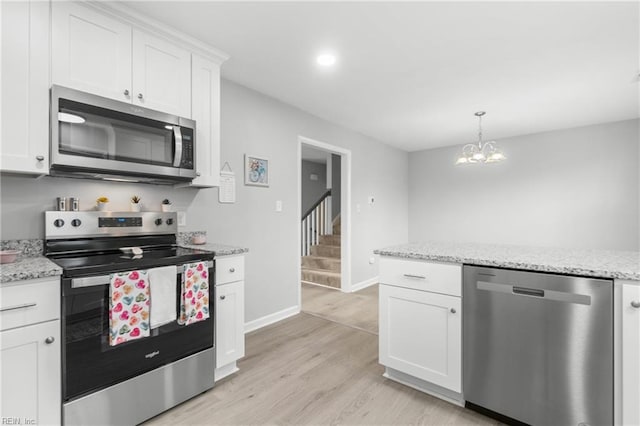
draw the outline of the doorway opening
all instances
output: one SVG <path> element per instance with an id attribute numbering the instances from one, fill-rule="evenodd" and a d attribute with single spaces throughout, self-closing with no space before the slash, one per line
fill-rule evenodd
<path id="1" fill-rule="evenodd" d="M 351 154 L 349 150 L 304 137 L 299 137 L 298 150 L 298 204 L 300 211 L 298 224 L 300 248 L 300 285 L 313 285 L 333 288 L 350 293 L 350 182 Z"/>

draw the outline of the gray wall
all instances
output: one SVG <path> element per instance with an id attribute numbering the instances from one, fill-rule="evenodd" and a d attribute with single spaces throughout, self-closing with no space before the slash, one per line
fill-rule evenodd
<path id="1" fill-rule="evenodd" d="M 639 145 L 638 120 L 625 121 L 516 137 L 497 141 L 509 159 L 503 163 L 483 165 L 453 166 L 461 147 L 450 147 L 411 153 L 409 162 L 410 174 L 409 197 L 410 202 L 409 219 L 410 241 L 436 240 L 605 249 L 639 250 Z"/>
<path id="2" fill-rule="evenodd" d="M 236 174 L 238 201 L 234 204 L 218 204 L 218 189 L 175 189 L 161 186 L 55 178 L 1 177 L 1 239 L 44 238 L 43 211 L 54 208 L 54 197 L 61 195 L 81 197 L 81 209 L 90 209 L 99 195 L 110 197 L 114 209 L 128 209 L 130 197 L 135 194 L 141 195 L 144 209 L 159 210 L 158 203 L 165 198 L 171 198 L 176 209 L 187 211 L 187 225 L 182 231 L 207 230 L 209 241 L 245 246 L 251 250 L 246 259 L 246 322 L 298 305 L 299 225 L 298 162 L 297 153 L 298 135 L 304 136 L 352 150 L 352 282 L 357 283 L 377 276 L 377 265 L 369 265 L 368 260 L 375 248 L 408 241 L 408 154 L 328 122 L 242 86 L 223 80 L 222 89 L 222 128 L 221 165 L 227 160 Z M 270 188 L 243 186 L 243 157 L 245 153 L 264 156 L 270 159 Z M 376 204 L 370 207 L 365 203 L 368 195 L 376 196 Z M 283 212 L 275 212 L 276 200 L 283 201 Z M 356 212 L 355 204 L 362 205 L 361 213 Z M 379 171 L 394 170 L 392 175 Z"/>
<path id="3" fill-rule="evenodd" d="M 341 155 L 332 154 L 331 166 L 332 184 L 332 219 L 336 220 L 335 219 L 341 212 Z"/>
<path id="4" fill-rule="evenodd" d="M 307 210 L 312 207 L 315 202 L 319 200 L 322 195 L 327 191 L 327 181 L 326 164 L 322 164 L 310 161 L 303 160 L 301 166 L 301 211 L 303 216 Z M 314 181 L 309 178 L 311 174 L 317 175 L 318 179 Z"/>

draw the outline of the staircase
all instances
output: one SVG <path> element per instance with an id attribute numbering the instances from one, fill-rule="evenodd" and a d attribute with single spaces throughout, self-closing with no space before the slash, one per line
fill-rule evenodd
<path id="1" fill-rule="evenodd" d="M 332 227 L 333 235 L 320 235 L 318 243 L 310 246 L 310 255 L 301 257 L 302 263 L 302 273 L 301 280 L 306 283 L 317 284 L 337 288 L 341 287 L 341 234 L 340 215 L 333 222 Z"/>

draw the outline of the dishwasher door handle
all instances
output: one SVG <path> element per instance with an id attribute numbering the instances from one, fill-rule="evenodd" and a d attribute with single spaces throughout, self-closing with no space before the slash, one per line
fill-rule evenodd
<path id="1" fill-rule="evenodd" d="M 538 289 L 516 286 L 509 284 L 505 284 L 482 281 L 477 281 L 476 283 L 477 289 L 487 291 L 508 294 L 516 296 L 530 296 L 542 299 L 546 301 L 553 301 L 586 305 L 591 305 L 591 296 L 589 295 L 574 293 L 569 293 L 560 291 L 545 289 Z"/>
<path id="2" fill-rule="evenodd" d="M 545 291 L 540 289 L 536 289 L 521 287 L 513 286 L 511 291 L 515 294 L 519 294 L 523 295 L 539 297 L 545 297 Z"/>

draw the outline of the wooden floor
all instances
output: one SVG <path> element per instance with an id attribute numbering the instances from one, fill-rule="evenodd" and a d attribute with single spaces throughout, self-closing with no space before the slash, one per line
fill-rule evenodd
<path id="1" fill-rule="evenodd" d="M 341 424 L 364 425 L 470 425 L 497 424 L 490 419 L 391 381 L 382 377 L 383 368 L 378 364 L 378 337 L 374 334 L 301 312 L 293 317 L 246 335 L 246 357 L 239 362 L 240 371 L 216 384 L 213 389 L 147 422 L 148 425 L 327 425 Z"/>
<path id="2" fill-rule="evenodd" d="M 378 285 L 373 285 L 354 293 L 344 293 L 339 290 L 302 283 L 302 311 L 306 313 L 376 334 L 378 333 Z"/>

